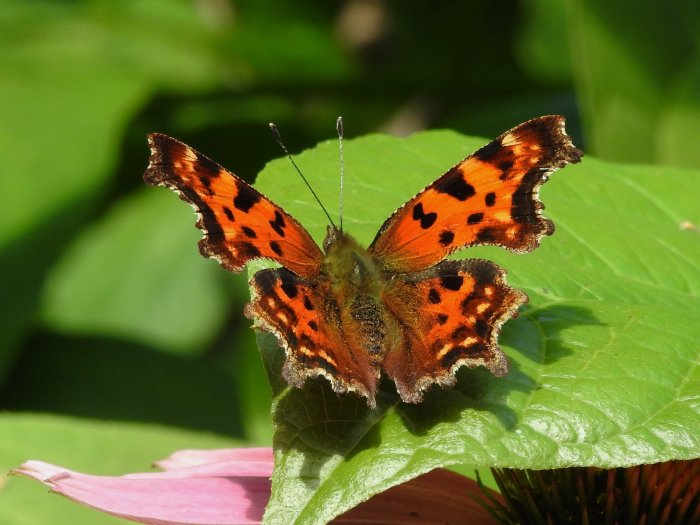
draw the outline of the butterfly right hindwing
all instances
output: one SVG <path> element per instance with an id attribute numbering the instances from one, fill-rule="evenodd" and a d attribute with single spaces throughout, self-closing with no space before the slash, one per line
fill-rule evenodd
<path id="1" fill-rule="evenodd" d="M 384 298 L 385 306 L 397 323 L 401 335 L 396 346 L 388 349 L 383 365 L 384 370 L 394 381 L 403 401 L 416 403 L 422 400 L 424 390 L 434 383 L 450 387 L 455 381 L 454 371 L 461 366 L 484 366 L 497 376 L 506 375 L 509 361 L 497 345 L 501 324 L 517 314 L 517 308 L 528 300 L 525 294 L 508 286 L 504 280 L 505 272 L 496 264 L 486 260 L 470 259 L 443 262 L 423 272 L 403 275 L 393 280 L 387 289 Z"/>

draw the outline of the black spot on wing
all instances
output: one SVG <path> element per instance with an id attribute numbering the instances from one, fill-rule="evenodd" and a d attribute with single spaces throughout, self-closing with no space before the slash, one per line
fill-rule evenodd
<path id="1" fill-rule="evenodd" d="M 475 324 L 474 328 L 477 335 L 483 339 L 485 339 L 488 333 L 489 327 L 486 321 L 482 319 L 478 319 Z"/>
<path id="2" fill-rule="evenodd" d="M 454 232 L 453 232 L 449 230 L 445 230 L 440 233 L 439 238 L 439 243 L 443 246 L 449 246 L 453 241 L 455 236 Z"/>
<path id="3" fill-rule="evenodd" d="M 443 367 L 448 368 L 452 366 L 459 358 L 463 356 L 465 346 L 455 346 L 442 356 L 440 362 Z"/>
<path id="4" fill-rule="evenodd" d="M 275 232 L 282 237 L 284 237 L 285 233 L 284 229 L 286 225 L 283 215 L 278 211 L 276 210 L 274 219 L 269 221 L 270 226 L 274 229 Z"/>
<path id="5" fill-rule="evenodd" d="M 304 296 L 303 301 L 303 302 L 305 309 L 310 311 L 314 310 L 314 307 L 308 296 Z"/>
<path id="6" fill-rule="evenodd" d="M 243 233 L 249 238 L 256 238 L 257 236 L 256 232 L 251 228 L 243 225 L 242 229 Z"/>
<path id="7" fill-rule="evenodd" d="M 233 222 L 235 220 L 234 215 L 231 209 L 226 206 L 225 206 L 222 208 L 224 213 L 229 220 Z"/>
<path id="8" fill-rule="evenodd" d="M 498 168 L 503 171 L 506 172 L 511 169 L 514 164 L 514 160 L 506 160 L 504 161 L 503 161 L 498 164 Z"/>
<path id="9" fill-rule="evenodd" d="M 459 290 L 462 286 L 464 280 L 462 276 L 458 275 L 445 275 L 440 277 L 441 285 L 445 288 L 449 290 L 455 291 Z"/>
<path id="10" fill-rule="evenodd" d="M 180 192 L 184 195 L 187 200 L 195 205 L 201 216 L 202 226 L 209 240 L 221 240 L 223 237 L 223 231 L 221 226 L 212 210 L 201 198 L 194 190 L 186 187 L 179 187 Z"/>
<path id="11" fill-rule="evenodd" d="M 286 296 L 291 299 L 295 298 L 298 294 L 298 289 L 295 283 L 288 281 L 282 283 L 281 287 Z"/>
<path id="12" fill-rule="evenodd" d="M 502 149 L 502 143 L 499 137 L 481 148 L 473 154 L 473 157 L 481 161 L 486 162 L 490 162 Z"/>
<path id="13" fill-rule="evenodd" d="M 436 289 L 432 288 L 429 290 L 428 297 L 428 301 L 433 304 L 439 304 L 441 301 L 441 297 L 439 293 Z"/>
<path id="14" fill-rule="evenodd" d="M 235 251 L 237 252 L 237 256 L 245 258 L 256 258 L 261 256 L 259 249 L 251 243 L 246 241 L 241 241 L 234 244 Z"/>
<path id="15" fill-rule="evenodd" d="M 208 173 L 204 172 L 198 172 L 199 179 L 203 186 L 206 194 L 210 196 L 214 194 L 214 193 L 211 187 L 212 181 L 212 177 Z"/>
<path id="16" fill-rule="evenodd" d="M 494 206 L 496 199 L 496 195 L 494 192 L 490 192 L 486 194 L 485 199 L 485 205 L 489 207 L 490 207 Z"/>
<path id="17" fill-rule="evenodd" d="M 485 214 L 480 212 L 478 213 L 474 213 L 469 215 L 467 219 L 467 224 L 471 225 L 478 224 L 483 221 L 484 215 Z"/>
<path id="18" fill-rule="evenodd" d="M 466 182 L 462 173 L 459 169 L 455 167 L 450 170 L 436 181 L 433 187 L 438 192 L 449 195 L 454 198 L 460 201 L 464 201 L 475 194 L 475 188 Z"/>
<path id="19" fill-rule="evenodd" d="M 269 244 L 270 248 L 275 254 L 279 256 L 283 256 L 283 252 L 278 242 L 276 241 L 270 241 Z"/>
<path id="20" fill-rule="evenodd" d="M 436 319 L 438 323 L 438 324 L 443 325 L 446 323 L 449 318 L 449 317 L 447 314 L 441 313 L 437 315 Z"/>
<path id="21" fill-rule="evenodd" d="M 446 353 L 441 359 L 441 363 L 444 367 L 449 368 L 458 360 L 463 357 L 475 359 L 481 357 L 483 358 L 487 357 L 488 352 L 485 345 L 481 343 L 475 343 L 469 346 L 456 346 Z"/>
<path id="22" fill-rule="evenodd" d="M 235 208 L 245 213 L 246 213 L 261 200 L 261 196 L 254 190 L 246 184 L 238 183 L 237 188 L 238 193 L 233 200 L 233 204 Z"/>
<path id="23" fill-rule="evenodd" d="M 437 213 L 433 212 L 427 213 L 424 212 L 422 203 L 419 202 L 414 206 L 412 216 L 415 221 L 420 221 L 420 225 L 422 229 L 427 229 L 431 227 L 435 222 L 437 218 Z"/>
<path id="24" fill-rule="evenodd" d="M 497 231 L 493 228 L 488 227 L 484 227 L 478 232 L 476 236 L 476 240 L 481 243 L 486 243 L 494 241 L 497 239 Z"/>
<path id="25" fill-rule="evenodd" d="M 473 156 L 479 160 L 493 165 L 499 168 L 508 165 L 508 163 L 512 166 L 514 160 L 514 153 L 512 148 L 503 145 L 501 139 L 498 138 L 475 152 Z"/>

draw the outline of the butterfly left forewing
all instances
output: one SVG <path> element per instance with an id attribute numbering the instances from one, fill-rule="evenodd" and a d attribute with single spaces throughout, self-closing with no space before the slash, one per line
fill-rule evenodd
<path id="1" fill-rule="evenodd" d="M 239 272 L 248 261 L 258 258 L 268 258 L 276 261 L 299 275 L 308 276 L 317 274 L 324 255 L 306 230 L 290 215 L 244 181 L 216 163 L 183 143 L 165 135 L 153 133 L 148 136 L 151 154 L 144 179 L 150 185 L 167 187 L 178 193 L 180 198 L 193 206 L 198 215 L 197 227 L 204 231 L 204 235 L 199 244 L 202 255 L 216 259 L 227 270 Z"/>
<path id="2" fill-rule="evenodd" d="M 553 232 L 553 223 L 541 216 L 542 205 L 538 198 L 539 188 L 551 173 L 569 163 L 578 162 L 582 154 L 572 143 L 564 128 L 564 118 L 560 116 L 546 116 L 530 120 L 508 131 L 455 166 L 395 212 L 382 226 L 369 249 L 382 263 L 386 270 L 402 272 L 417 271 L 432 266 L 459 248 L 477 245 L 498 245 L 517 252 L 529 251 L 538 246 L 540 238 Z"/>
<path id="3" fill-rule="evenodd" d="M 507 285 L 504 279 L 505 272 L 496 264 L 486 260 L 470 259 L 458 261 L 445 261 L 423 272 L 398 276 L 385 291 L 384 304 L 397 322 L 396 329 L 401 336 L 387 352 L 383 365 L 384 370 L 395 382 L 399 393 L 405 402 L 417 403 L 422 400 L 424 391 L 433 384 L 452 386 L 455 382 L 455 371 L 462 366 L 472 367 L 483 366 L 499 377 L 508 372 L 508 362 L 497 341 L 501 326 L 506 320 L 517 315 L 517 308 L 528 300 L 525 294 Z"/>

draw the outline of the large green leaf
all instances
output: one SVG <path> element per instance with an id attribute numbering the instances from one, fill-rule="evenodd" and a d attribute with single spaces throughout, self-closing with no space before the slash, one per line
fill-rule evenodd
<path id="1" fill-rule="evenodd" d="M 209 434 L 179 431 L 171 428 L 130 424 L 119 424 L 33 414 L 20 415 L 4 413 L 0 418 L 0 472 L 5 473 L 28 459 L 47 461 L 77 471 L 99 475 L 121 475 L 136 472 L 149 472 L 153 461 L 165 458 L 176 450 L 196 448 L 209 449 L 237 446 L 233 442 Z M 80 524 L 85 525 L 120 524 L 124 521 L 76 504 L 66 499 L 49 495 L 46 488 L 24 479 L 4 479 L 0 489 L 0 522 L 4 524 L 41 525 L 48 523 L 56 525 Z"/>
<path id="2" fill-rule="evenodd" d="M 557 233 L 532 254 L 514 255 L 495 248 L 472 249 L 459 255 L 490 257 L 509 271 L 509 282 L 529 293 L 530 300 L 518 319 L 506 323 L 500 341 L 513 366 L 508 377 L 496 379 L 483 370 L 460 370 L 458 386 L 450 390 L 432 389 L 420 406 L 399 403 L 392 384 L 384 383 L 374 412 L 355 396 L 337 397 L 322 378 L 311 382 L 302 390 L 287 387 L 278 376 L 283 357 L 273 338 L 264 334 L 258 339 L 273 383 L 276 462 L 272 496 L 266 517 L 268 523 L 322 523 L 384 489 L 439 466 L 459 464 L 539 469 L 577 465 L 611 467 L 700 456 L 700 418 L 698 413 L 700 328 L 695 318 L 700 304 L 700 238 L 697 231 L 700 215 L 691 188 L 699 174 L 689 170 L 608 164 L 586 157 L 582 163 L 557 173 L 541 192 L 547 214 L 557 224 Z M 344 208 L 346 229 L 367 245 L 384 219 L 414 193 L 484 142 L 449 132 L 427 132 L 404 139 L 377 136 L 345 141 L 346 192 Z M 318 242 L 323 238 L 326 220 L 285 160 L 271 162 L 260 176 L 258 187 L 303 222 Z M 338 208 L 337 145 L 331 141 L 299 155 L 297 161 L 330 211 Z"/>

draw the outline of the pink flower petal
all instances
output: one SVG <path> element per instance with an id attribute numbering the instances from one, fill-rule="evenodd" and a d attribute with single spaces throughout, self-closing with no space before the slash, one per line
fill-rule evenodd
<path id="1" fill-rule="evenodd" d="M 147 524 L 219 525 L 236 524 L 260 524 L 265 507 L 270 495 L 271 485 L 268 477 L 254 476 L 242 476 L 229 470 L 227 475 L 204 477 L 173 477 L 170 473 L 150 473 L 125 477 L 109 477 L 85 475 L 53 465 L 37 461 L 28 461 L 12 473 L 26 476 L 42 482 L 56 492 L 78 502 L 116 516 Z"/>
<path id="2" fill-rule="evenodd" d="M 215 463 L 232 461 L 253 462 L 266 462 L 272 465 L 273 459 L 273 455 L 271 447 L 255 447 L 253 448 L 217 449 L 208 450 L 196 449 L 177 451 L 167 458 L 156 462 L 157 466 L 165 470 L 201 465 L 211 463 Z"/>
<path id="3" fill-rule="evenodd" d="M 263 477 L 267 478 L 271 477 L 273 469 L 273 463 L 265 461 L 228 461 L 226 462 L 205 464 L 188 467 L 176 468 L 162 472 L 152 473 L 136 473 L 122 476 L 131 479 L 157 478 L 161 479 L 170 478 L 190 478 L 213 477 L 222 477 L 231 476 L 233 472 L 235 476 Z"/>
<path id="4" fill-rule="evenodd" d="M 119 517 L 150 525 L 245 525 L 260 524 L 272 488 L 268 476 L 272 469 L 272 453 L 270 449 L 244 449 L 211 451 L 181 451 L 166 460 L 170 469 L 165 472 L 133 474 L 121 477 L 107 477 L 86 475 L 39 461 L 29 461 L 11 473 L 26 476 L 44 483 L 53 491 L 80 503 Z M 469 523 L 475 525 L 497 525 L 497 521 L 469 495 L 482 493 L 474 481 L 443 469 L 437 469 L 375 496 L 334 520 L 332 524 L 363 524 L 401 525 L 408 522 L 418 525 L 440 523 Z M 246 459 L 252 466 L 246 467 Z"/>

